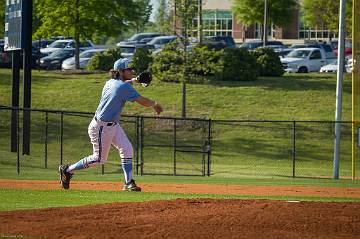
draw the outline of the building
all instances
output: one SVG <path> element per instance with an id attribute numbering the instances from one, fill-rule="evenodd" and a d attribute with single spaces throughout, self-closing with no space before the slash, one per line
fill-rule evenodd
<path id="1" fill-rule="evenodd" d="M 237 42 L 241 42 L 245 39 L 257 39 L 261 38 L 261 26 L 257 24 L 247 27 L 237 21 L 233 15 L 231 10 L 232 4 L 232 0 L 203 0 L 203 13 L 202 17 L 203 21 L 203 32 L 205 36 L 218 35 L 231 35 Z M 309 39 L 323 40 L 327 40 L 329 36 L 329 30 L 306 29 L 301 21 L 301 16 L 299 11 L 296 11 L 292 22 L 285 28 L 279 28 L 275 26 L 269 27 L 269 39 L 281 39 L 285 41 L 293 41 Z"/>

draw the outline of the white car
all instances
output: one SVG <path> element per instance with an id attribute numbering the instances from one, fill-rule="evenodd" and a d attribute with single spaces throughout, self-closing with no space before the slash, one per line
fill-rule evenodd
<path id="1" fill-rule="evenodd" d="M 347 62 L 346 69 L 347 73 L 352 73 L 353 71 L 353 59 L 351 55 L 348 57 L 350 58 L 346 58 L 346 64 Z"/>
<path id="2" fill-rule="evenodd" d="M 57 50 L 67 48 L 75 48 L 75 40 L 73 39 L 66 39 L 62 40 L 57 40 L 52 43 L 47 47 L 45 48 L 41 48 L 40 51 L 43 54 L 48 55 Z M 82 51 L 95 48 L 94 44 L 90 41 L 88 40 L 84 42 L 81 42 L 80 45 L 80 50 Z"/>
<path id="3" fill-rule="evenodd" d="M 338 62 L 337 59 L 335 59 L 331 61 L 330 60 L 329 64 L 324 66 L 320 68 L 320 72 L 323 73 L 336 73 L 337 71 L 338 66 Z"/>
<path id="4" fill-rule="evenodd" d="M 320 68 L 320 72 L 323 73 L 336 73 L 338 68 L 338 63 L 337 59 L 332 60 L 329 64 L 324 66 Z M 347 73 L 352 73 L 353 68 L 352 63 L 352 59 L 345 58 L 345 69 Z"/>
<path id="5" fill-rule="evenodd" d="M 93 57 L 96 53 L 100 53 L 105 51 L 107 49 L 89 49 L 91 50 L 82 51 L 84 52 L 80 53 L 79 58 L 80 69 L 86 69 L 89 62 L 92 56 Z M 62 64 L 62 69 L 64 70 L 68 70 L 75 69 L 75 57 L 73 57 L 66 59 Z"/>
<path id="6" fill-rule="evenodd" d="M 297 73 L 318 72 L 321 67 L 327 64 L 326 54 L 325 51 L 319 48 L 298 48 L 290 52 L 286 57 L 281 59 L 283 66 L 285 71 L 291 73 Z"/>

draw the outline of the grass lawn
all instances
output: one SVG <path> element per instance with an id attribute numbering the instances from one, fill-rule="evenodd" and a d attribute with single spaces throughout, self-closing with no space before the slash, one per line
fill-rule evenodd
<path id="1" fill-rule="evenodd" d="M 121 202 L 140 202 L 156 200 L 172 200 L 180 198 L 184 198 L 188 199 L 195 198 L 233 199 L 251 199 L 286 200 L 314 201 L 329 202 L 359 202 L 360 200 L 355 198 L 335 198 L 305 197 L 281 196 L 282 197 L 266 196 L 240 195 L 225 195 L 203 194 L 191 194 L 169 193 L 152 193 L 146 192 L 138 193 L 115 191 L 96 191 L 74 190 L 69 191 L 59 190 L 41 190 L 19 189 L 0 189 L 0 211 L 8 211 L 24 209 L 33 209 L 53 207 L 64 207 L 106 203 Z"/>
<path id="2" fill-rule="evenodd" d="M 333 125 L 325 123 L 298 123 L 296 137 L 296 178 L 292 177 L 293 123 L 257 123 L 225 124 L 216 121 L 213 125 L 212 140 L 211 177 L 163 176 L 136 175 L 137 183 L 180 183 L 213 184 L 276 185 L 299 185 L 360 188 L 359 180 L 352 181 L 348 179 L 351 174 L 351 157 L 348 125 L 344 125 L 340 170 L 341 180 L 318 177 L 332 177 Z M 203 84 L 187 84 L 187 117 L 206 118 L 216 120 L 318 120 L 333 121 L 335 109 L 336 76 L 332 74 L 294 74 L 276 78 L 263 78 L 250 82 L 226 82 L 214 81 Z M 0 211 L 9 210 L 69 206 L 126 201 L 168 200 L 179 198 L 234 198 L 247 199 L 251 198 L 289 200 L 332 201 L 359 201 L 359 199 L 343 198 L 289 197 L 257 197 L 245 195 L 237 196 L 193 194 L 155 193 L 133 193 L 104 191 L 5 189 L 0 189 Z M 44 149 L 44 113 L 33 113 L 31 124 L 32 135 L 31 142 L 31 156 L 19 155 L 21 167 L 19 176 L 16 171 L 17 155 L 10 152 L 10 112 L 0 111 L 0 179 L 27 179 L 58 180 L 57 166 L 60 162 L 60 144 L 59 115 L 49 114 L 49 120 L 47 169 L 45 169 Z M 108 74 L 70 75 L 53 72 L 33 71 L 32 86 L 32 108 L 43 109 L 94 112 L 97 106 L 103 85 L 108 78 Z M 87 127 L 91 116 L 85 118 L 66 115 L 64 119 L 64 163 L 74 162 L 91 153 L 91 147 L 87 134 Z M 164 116 L 181 117 L 182 85 L 175 83 L 164 83 L 155 81 L 149 88 L 136 87 L 140 93 L 161 103 L 164 107 Z M 172 173 L 174 163 L 172 149 L 147 147 L 144 152 L 145 158 L 144 168 L 146 172 Z M 119 161 L 118 153 L 112 150 L 105 168 L 105 175 L 101 175 L 101 167 L 81 171 L 76 174 L 76 180 L 115 181 L 122 181 L 123 176 Z M 146 143 L 160 142 L 164 143 L 172 141 L 171 130 L 166 129 L 161 121 L 147 122 Z M 202 169 L 201 159 L 198 155 L 177 153 L 177 171 L 199 174 Z M 0 69 L 0 105 L 11 105 L 11 69 Z M 351 79 L 347 75 L 343 87 L 343 121 L 351 121 Z M 193 131 L 179 130 L 179 144 L 195 144 L 199 142 L 200 131 L 194 125 Z M 128 104 L 123 113 L 131 115 L 142 115 L 153 116 L 154 112 L 134 104 Z M 134 129 L 131 121 L 122 124 L 134 145 Z M 359 163 L 356 171 L 360 170 Z"/>
<path id="3" fill-rule="evenodd" d="M 212 129 L 211 177 L 234 179 L 259 177 L 266 179 L 278 178 L 287 180 L 292 179 L 294 162 L 296 167 L 295 172 L 297 177 L 332 177 L 333 143 L 333 135 L 334 125 L 330 123 L 313 123 L 305 122 L 296 124 L 296 162 L 293 161 L 293 122 L 283 123 L 278 122 L 227 124 L 214 121 Z M 255 81 L 243 82 L 210 81 L 205 84 L 187 84 L 187 117 L 206 118 L 217 120 L 260 120 L 333 121 L 335 109 L 336 75 L 332 74 L 313 74 L 289 74 L 276 78 L 264 77 Z M 95 112 L 103 86 L 108 77 L 107 73 L 99 74 L 75 75 L 63 74 L 59 72 L 33 71 L 32 84 L 32 108 L 89 112 Z M 16 173 L 16 154 L 9 152 L 10 144 L 10 127 L 9 122 L 10 112 L 0 111 L 0 178 L 52 178 L 60 161 L 60 144 L 59 115 L 49 115 L 48 162 L 48 169 L 44 169 L 44 114 L 34 112 L 32 116 L 31 156 L 20 155 L 21 171 L 20 177 Z M 87 127 L 91 117 L 83 118 L 72 116 L 64 116 L 64 144 L 63 153 L 64 163 L 71 163 L 91 153 L 91 147 L 87 134 Z M 182 85 L 175 83 L 165 83 L 156 81 L 148 88 L 137 87 L 140 93 L 161 103 L 164 107 L 163 116 L 177 117 L 181 116 Z M 172 148 L 155 148 L 147 147 L 144 151 L 144 168 L 146 172 L 172 174 L 174 162 Z M 170 121 L 150 120 L 146 122 L 146 144 L 160 143 L 172 144 L 172 128 L 165 127 Z M 351 174 L 351 125 L 344 124 L 341 151 L 340 175 L 348 178 Z M 177 173 L 201 174 L 203 167 L 200 155 L 177 152 Z M 11 105 L 11 69 L 0 69 L 0 105 Z M 186 145 L 192 144 L 199 145 L 202 141 L 200 126 L 195 126 L 191 129 L 178 130 L 178 143 Z M 351 121 L 351 78 L 347 74 L 343 86 L 343 121 Z M 118 153 L 112 150 L 109 157 L 109 162 L 106 166 L 106 175 L 110 177 L 120 174 Z M 142 115 L 155 116 L 154 112 L 134 104 L 128 104 L 123 113 L 131 115 Z M 134 126 L 130 121 L 122 125 L 133 143 L 135 143 Z M 100 173 L 100 169 L 84 173 L 84 179 L 92 178 Z M 357 163 L 357 172 L 360 169 Z"/>

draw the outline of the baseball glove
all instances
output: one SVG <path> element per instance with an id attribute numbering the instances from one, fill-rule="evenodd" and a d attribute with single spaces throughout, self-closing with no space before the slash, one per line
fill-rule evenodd
<path id="1" fill-rule="evenodd" d="M 142 86 L 145 87 L 149 86 L 152 80 L 152 75 L 149 71 L 145 71 L 141 73 L 137 77 L 138 82 L 141 83 Z"/>

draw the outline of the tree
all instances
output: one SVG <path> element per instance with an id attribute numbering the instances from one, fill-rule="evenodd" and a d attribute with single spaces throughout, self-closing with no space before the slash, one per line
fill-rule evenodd
<path id="1" fill-rule="evenodd" d="M 302 20 L 304 21 L 305 26 L 313 29 L 318 28 L 327 29 L 333 32 L 337 32 L 339 27 L 339 15 L 340 1 L 316 0 L 303 0 L 301 3 Z M 346 0 L 346 25 L 348 36 L 351 32 L 352 16 L 352 0 Z M 331 33 L 328 37 L 331 38 Z"/>
<path id="2" fill-rule="evenodd" d="M 181 37 L 180 37 L 182 45 L 185 49 L 182 51 L 183 63 L 183 69 L 182 90 L 182 117 L 185 118 L 186 116 L 186 83 L 189 79 L 189 71 L 187 70 L 188 66 L 187 59 L 187 54 L 188 36 L 188 32 L 193 30 L 194 26 L 193 25 L 193 21 L 198 12 L 198 0 L 174 0 L 174 14 L 173 15 L 176 26 L 180 26 Z M 180 29 L 174 29 L 175 31 Z"/>
<path id="3" fill-rule="evenodd" d="M 143 31 L 146 25 L 149 21 L 151 14 L 153 8 L 151 4 L 150 5 L 150 0 L 135 0 L 135 4 L 137 5 L 136 14 L 139 16 L 138 19 L 136 19 L 134 23 L 135 23 L 136 32 L 138 33 L 141 31 Z"/>
<path id="4" fill-rule="evenodd" d="M 198 10 L 198 5 L 199 1 L 197 0 L 174 0 L 176 5 L 176 13 L 174 17 L 176 18 L 176 22 L 179 24 L 181 31 L 182 36 L 187 36 L 189 31 L 191 31 L 198 27 L 193 25 L 193 19 L 197 16 Z"/>
<path id="5" fill-rule="evenodd" d="M 6 1 L 5 0 L 1 0 L 3 1 L 0 1 L 0 27 L 1 25 L 0 30 L 0 37 L 2 38 L 4 37 L 4 33 L 5 19 L 5 5 Z"/>
<path id="6" fill-rule="evenodd" d="M 247 26 L 257 23 L 262 24 L 264 20 L 264 0 L 233 0 L 232 10 L 237 20 Z M 288 25 L 291 21 L 293 19 L 294 13 L 298 6 L 298 0 L 272 0 L 268 2 L 268 21 L 279 27 L 284 27 Z"/>
<path id="7" fill-rule="evenodd" d="M 46 37 L 50 37 L 56 34 L 66 36 L 70 36 L 74 38 L 76 43 L 76 52 L 75 57 L 77 70 L 79 67 L 79 43 L 81 39 L 91 38 L 95 34 L 100 35 L 115 36 L 120 34 L 131 26 L 131 23 L 138 21 L 149 12 L 141 12 L 139 9 L 141 1 L 125 0 L 41 0 L 36 6 L 41 18 L 41 25 L 35 34 L 37 36 Z"/>
<path id="8" fill-rule="evenodd" d="M 171 17 L 172 19 L 170 12 L 169 5 L 167 1 L 168 0 L 160 0 L 159 6 L 155 15 L 155 21 L 156 31 L 158 31 L 160 33 L 167 34 L 171 34 L 172 32 L 172 24 Z"/>

